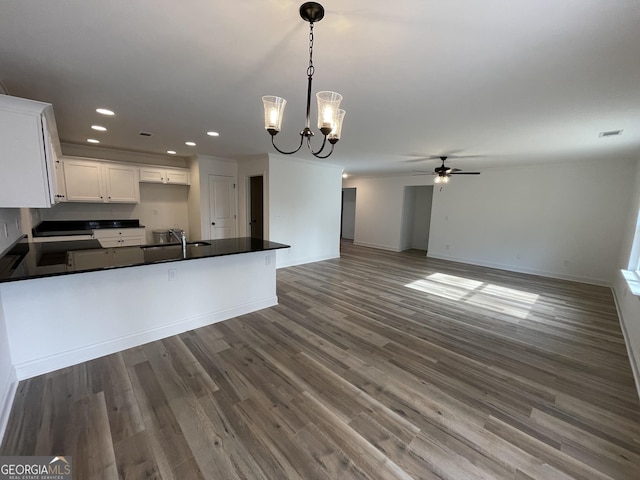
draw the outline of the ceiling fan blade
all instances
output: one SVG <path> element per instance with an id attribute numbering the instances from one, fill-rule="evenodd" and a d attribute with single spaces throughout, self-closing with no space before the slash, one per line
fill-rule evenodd
<path id="1" fill-rule="evenodd" d="M 415 159 L 405 160 L 406 163 L 413 163 L 426 161 L 432 159 L 429 157 L 421 157 Z"/>
<path id="2" fill-rule="evenodd" d="M 452 172 L 449 174 L 454 175 L 478 175 L 482 173 L 480 172 L 473 172 L 460 171 L 456 172 Z"/>
<path id="3" fill-rule="evenodd" d="M 434 172 L 420 171 L 415 171 L 415 170 L 410 173 L 414 176 L 423 175 L 435 175 L 435 173 Z"/>
<path id="4" fill-rule="evenodd" d="M 447 171 L 447 173 L 454 173 L 462 171 L 461 169 L 455 168 L 449 168 Z"/>

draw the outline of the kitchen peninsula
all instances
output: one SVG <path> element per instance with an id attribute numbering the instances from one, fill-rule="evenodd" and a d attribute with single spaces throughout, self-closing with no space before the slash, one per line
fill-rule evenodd
<path id="1" fill-rule="evenodd" d="M 129 247 L 101 248 L 97 240 L 39 243 L 20 241 L 0 259 L 0 303 L 7 328 L 12 360 L 18 380 L 31 377 L 277 304 L 275 266 L 275 250 L 289 247 L 279 243 L 249 238 L 232 238 L 191 242 L 184 251 L 179 244 L 148 245 Z M 78 262 L 77 258 L 83 258 L 84 264 Z"/>

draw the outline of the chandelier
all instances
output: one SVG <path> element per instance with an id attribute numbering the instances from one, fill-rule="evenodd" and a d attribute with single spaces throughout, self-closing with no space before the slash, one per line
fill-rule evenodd
<path id="1" fill-rule="evenodd" d="M 304 128 L 300 133 L 300 144 L 294 151 L 283 151 L 276 146 L 274 139 L 281 129 L 284 110 L 286 103 L 286 99 L 275 96 L 266 96 L 262 97 L 264 108 L 264 116 L 265 128 L 271 136 L 272 144 L 277 151 L 283 154 L 293 154 L 299 151 L 306 139 L 307 148 L 316 158 L 328 158 L 333 152 L 335 143 L 340 139 L 343 120 L 346 112 L 338 107 L 343 97 L 339 93 L 328 91 L 321 91 L 316 94 L 318 109 L 318 128 L 324 137 L 320 150 L 314 151 L 311 145 L 311 139 L 314 135 L 310 128 L 310 108 L 313 76 L 315 69 L 313 63 L 314 23 L 320 21 L 324 16 L 324 8 L 317 2 L 306 2 L 300 6 L 300 16 L 310 24 L 309 37 L 309 64 L 307 70 L 308 83 L 306 105 L 306 123 Z M 327 141 L 331 146 L 330 151 L 323 155 Z"/>

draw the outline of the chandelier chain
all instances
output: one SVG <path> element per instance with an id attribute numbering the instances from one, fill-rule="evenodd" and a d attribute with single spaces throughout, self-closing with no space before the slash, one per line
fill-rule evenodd
<path id="1" fill-rule="evenodd" d="M 315 68 L 313 64 L 313 53 L 314 35 L 313 30 L 314 26 L 314 22 L 310 22 L 309 45 L 309 65 L 307 71 L 307 73 L 308 77 L 312 77 L 315 72 Z"/>

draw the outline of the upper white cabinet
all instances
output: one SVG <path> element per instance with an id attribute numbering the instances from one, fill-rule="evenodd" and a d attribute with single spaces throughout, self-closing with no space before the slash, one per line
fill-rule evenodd
<path id="1" fill-rule="evenodd" d="M 60 148 L 53 110 L 50 104 L 0 94 L 0 208 L 7 207 L 48 207 L 64 199 L 64 191 L 58 188 L 56 162 L 56 158 L 60 153 Z"/>
<path id="2" fill-rule="evenodd" d="M 166 168 L 151 166 L 140 166 L 140 182 L 151 183 L 176 184 L 183 185 L 190 185 L 190 175 L 188 169 Z"/>
<path id="3" fill-rule="evenodd" d="M 137 167 L 123 164 L 108 163 L 85 159 L 68 157 L 63 159 L 63 164 L 66 195 L 65 201 L 76 202 L 115 203 L 139 203 L 140 199 L 138 171 Z"/>

